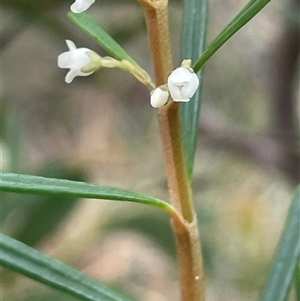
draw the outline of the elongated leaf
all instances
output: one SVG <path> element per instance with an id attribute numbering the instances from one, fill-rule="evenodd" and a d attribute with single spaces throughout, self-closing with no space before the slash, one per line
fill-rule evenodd
<path id="1" fill-rule="evenodd" d="M 266 286 L 262 296 L 261 301 L 283 301 L 287 299 L 299 260 L 300 252 L 300 188 L 299 186 L 295 197 L 291 205 L 286 221 L 283 233 L 279 243 L 278 247 Z"/>
<path id="2" fill-rule="evenodd" d="M 182 46 L 181 55 L 182 59 L 186 59 L 190 58 L 193 62 L 203 53 L 205 46 L 208 16 L 208 0 L 185 0 L 184 9 L 184 14 L 182 36 Z M 192 179 L 194 160 L 196 149 L 199 124 L 200 108 L 201 102 L 202 84 L 203 70 L 199 70 L 198 75 L 200 84 L 196 93 L 190 102 L 186 103 L 181 103 L 181 112 L 182 130 L 185 155 L 189 179 Z"/>
<path id="3" fill-rule="evenodd" d="M 164 210 L 170 213 L 174 211 L 173 207 L 169 204 L 161 200 L 151 197 L 141 195 L 135 192 L 130 191 L 108 186 L 103 186 L 76 181 L 47 178 L 37 176 L 7 173 L 0 173 L 0 191 L 14 192 L 19 193 L 31 194 L 50 195 L 70 197 L 77 197 L 99 199 L 135 202 L 150 205 Z"/>
<path id="4" fill-rule="evenodd" d="M 65 197 L 58 198 L 53 196 L 14 194 L 4 194 L 1 200 L 0 221 L 4 225 L 13 221 L 14 226 L 13 237 L 18 240 L 30 246 L 33 246 L 50 233 L 51 233 L 72 209 L 76 204 L 79 198 Z M 77 169 L 70 168 L 61 161 L 51 161 L 41 168 L 40 168 L 38 173 L 46 177 L 53 177 L 61 179 L 67 178 L 73 180 L 80 181 L 84 180 L 85 177 L 83 173 Z M 16 213 L 18 216 L 18 212 L 22 212 L 22 219 L 15 219 Z"/>
<path id="5" fill-rule="evenodd" d="M 298 267 L 296 269 L 295 276 L 295 280 L 296 296 L 296 300 L 300 300 L 300 259 L 299 257 L 298 263 Z"/>
<path id="6" fill-rule="evenodd" d="M 80 28 L 92 38 L 100 45 L 113 57 L 119 60 L 126 60 L 137 66 L 138 65 L 126 51 L 106 32 L 88 13 L 84 12 L 79 14 L 75 14 L 69 11 L 68 17 Z"/>
<path id="7" fill-rule="evenodd" d="M 89 277 L 83 273 L 47 255 L 13 239 L 0 233 L 0 264 L 7 268 L 22 274 L 37 281 L 42 283 L 85 301 L 130 301 L 128 299 L 111 290 L 94 279 Z"/>
<path id="8" fill-rule="evenodd" d="M 271 0 L 251 0 L 243 9 L 224 29 L 213 41 L 206 50 L 203 54 L 197 61 L 194 65 L 193 68 L 195 72 L 198 72 L 203 66 L 210 58 L 210 57 L 214 55 L 221 46 L 228 40 L 240 29 L 254 17 L 259 11 L 263 9 L 263 7 L 267 5 Z"/>

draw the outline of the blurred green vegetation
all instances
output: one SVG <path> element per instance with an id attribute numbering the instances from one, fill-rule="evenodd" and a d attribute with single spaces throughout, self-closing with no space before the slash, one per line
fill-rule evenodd
<path id="1" fill-rule="evenodd" d="M 291 1 L 283 4 L 275 0 L 215 55 L 206 67 L 199 139 L 195 162 L 194 195 L 200 226 L 205 261 L 208 300 L 257 300 L 264 285 L 269 266 L 283 225 L 295 185 L 299 180 L 299 137 L 297 103 L 299 92 L 297 85 L 297 45 L 290 44 L 299 30 L 289 21 Z M 57 55 L 66 50 L 64 39 L 72 39 L 79 47 L 86 46 L 102 54 L 106 53 L 71 23 L 65 16 L 71 1 L 3 0 L 2 43 L 1 144 L 2 170 L 86 181 L 135 190 L 168 200 L 163 157 L 156 120 L 156 111 L 149 106 L 147 89 L 135 81 L 129 74 L 115 70 L 101 70 L 88 78 L 77 78 L 70 86 L 64 83 L 65 70 L 59 70 L 56 65 Z M 3 232 L 21 240 L 71 264 L 99 279 L 126 292 L 138 300 L 179 300 L 174 242 L 168 217 L 144 206 L 82 200 L 64 200 L 9 194 L 3 194 L 1 198 L 1 223 Z M 152 73 L 150 53 L 142 11 L 136 1 L 101 1 L 96 2 L 90 12 L 142 67 Z M 5 271 L 2 278 L 3 300 L 20 301 L 56 300 L 67 301 L 76 299 L 61 295 L 21 276 Z M 241 1 L 210 1 L 209 42 L 246 3 Z M 180 1 L 170 1 L 170 21 L 175 63 L 179 64 L 180 36 L 182 6 Z M 277 91 L 283 84 L 287 87 L 283 96 Z M 296 300 L 296 292 L 292 291 L 290 301 Z M 281 81 L 277 77 L 277 73 L 282 74 Z"/>

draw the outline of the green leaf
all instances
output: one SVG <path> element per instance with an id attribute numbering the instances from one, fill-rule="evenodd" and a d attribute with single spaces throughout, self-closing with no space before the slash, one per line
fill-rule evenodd
<path id="1" fill-rule="evenodd" d="M 73 13 L 69 11 L 68 16 L 75 24 L 92 38 L 100 45 L 113 57 L 119 60 L 126 60 L 137 66 L 139 66 L 126 51 L 106 32 L 89 14 L 85 12 L 78 14 Z"/>
<path id="2" fill-rule="evenodd" d="M 208 18 L 208 0 L 185 0 L 183 22 L 181 59 L 186 59 L 190 58 L 192 61 L 196 61 L 199 56 L 203 53 L 205 46 Z M 184 148 L 187 167 L 189 179 L 192 180 L 194 161 L 196 149 L 199 124 L 200 108 L 201 103 L 202 85 L 203 70 L 199 70 L 198 75 L 200 84 L 197 91 L 190 102 L 186 103 L 181 103 L 181 113 L 182 129 Z"/>
<path id="3" fill-rule="evenodd" d="M 296 296 L 296 300 L 300 300 L 300 259 L 299 257 L 298 264 L 298 265 L 296 269 L 295 275 L 295 279 L 294 283 L 295 281 Z"/>
<path id="4" fill-rule="evenodd" d="M 277 250 L 267 283 L 262 296 L 261 301 L 284 301 L 287 299 L 292 283 L 299 260 L 300 252 L 300 189 L 299 185 L 296 194 L 290 208 L 285 224 L 283 233 L 278 246 Z"/>
<path id="5" fill-rule="evenodd" d="M 84 301 L 129 301 L 129 300 L 108 288 L 94 279 L 75 269 L 43 253 L 5 235 L 0 234 L 0 264 L 5 267 L 51 287 L 59 290 Z"/>
<path id="6" fill-rule="evenodd" d="M 65 197 L 75 197 L 110 200 L 135 202 L 145 204 L 163 209 L 169 213 L 174 212 L 174 208 L 169 204 L 159 199 L 138 194 L 138 193 L 118 188 L 107 186 L 103 186 L 76 181 L 40 177 L 38 176 L 27 175 L 8 173 L 0 173 L 0 191 L 12 192 L 29 194 L 50 195 Z"/>
<path id="7" fill-rule="evenodd" d="M 32 247 L 57 227 L 60 222 L 64 220 L 66 215 L 71 211 L 78 201 L 78 198 L 64 197 L 58 198 L 54 196 L 49 196 L 35 195 L 37 196 L 18 194 L 6 194 L 3 199 L 2 208 L 7 211 L 6 207 L 12 204 L 10 208 L 13 212 L 9 212 L 7 217 L 10 221 L 12 218 L 11 213 L 14 217 L 14 213 L 22 211 L 24 215 L 21 220 L 15 220 L 14 223 L 16 231 L 14 231 L 12 236 L 16 239 Z M 78 181 L 84 180 L 84 174 L 77 169 L 70 168 L 61 161 L 51 161 L 38 170 L 40 174 L 46 177 L 53 177 L 61 179 L 66 178 Z M 39 228 L 35 226 L 39 224 Z"/>
<path id="8" fill-rule="evenodd" d="M 197 61 L 194 65 L 193 68 L 195 72 L 198 72 L 203 66 L 217 51 L 224 43 L 228 40 L 240 29 L 254 17 L 259 11 L 263 9 L 263 7 L 267 5 L 271 0 L 251 0 L 242 10 L 223 30 L 213 41 L 206 50 L 203 54 Z"/>

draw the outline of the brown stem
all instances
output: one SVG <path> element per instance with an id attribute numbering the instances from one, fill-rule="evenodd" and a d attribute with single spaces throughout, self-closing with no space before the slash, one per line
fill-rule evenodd
<path id="1" fill-rule="evenodd" d="M 167 105 L 159 110 L 159 120 L 161 136 L 163 143 L 167 166 L 168 182 L 171 200 L 172 203 L 175 207 L 182 215 L 185 220 L 189 222 L 193 221 L 195 215 L 191 195 L 191 188 L 187 177 L 187 173 L 184 155 L 183 154 L 183 146 L 181 136 L 181 127 L 180 118 L 179 103 L 171 102 Z"/>
<path id="2" fill-rule="evenodd" d="M 204 274 L 202 257 L 199 236 L 197 221 L 196 217 L 192 223 L 187 223 L 183 224 L 179 223 L 178 219 L 173 219 L 172 221 L 176 240 L 177 252 L 180 269 L 181 289 L 182 301 L 205 301 L 204 280 Z"/>
<path id="3" fill-rule="evenodd" d="M 197 219 L 194 211 L 190 184 L 188 179 L 183 149 L 180 118 L 179 104 L 172 101 L 159 110 L 159 121 L 160 129 L 166 160 L 169 191 L 170 191 L 171 203 L 182 216 L 183 222 L 178 219 L 173 218 L 172 221 L 176 241 L 181 278 L 182 301 L 204 301 L 204 278 L 202 258 L 200 243 L 197 224 Z M 161 85 L 166 83 L 167 79 L 173 68 L 170 42 L 169 35 L 168 12 L 168 0 L 138 0 L 144 7 L 150 40 L 156 80 L 156 85 Z"/>
<path id="4" fill-rule="evenodd" d="M 165 84 L 168 76 L 171 72 L 173 68 L 172 56 L 171 51 L 169 35 L 168 14 L 168 0 L 138 0 L 143 6 L 145 10 L 148 32 L 151 44 L 151 48 L 154 66 L 155 76 L 157 85 Z"/>

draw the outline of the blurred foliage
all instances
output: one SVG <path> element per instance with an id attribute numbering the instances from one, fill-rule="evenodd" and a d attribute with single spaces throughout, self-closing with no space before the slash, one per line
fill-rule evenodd
<path id="1" fill-rule="evenodd" d="M 25 298 L 19 298 L 11 300 L 12 301 L 51 301 L 55 300 L 66 301 L 78 301 L 79 299 L 65 295 L 62 295 L 62 293 L 53 293 L 55 292 L 47 294 L 35 295 L 33 294 Z"/>
<path id="2" fill-rule="evenodd" d="M 289 295 L 295 278 L 297 278 L 294 273 L 298 270 L 300 255 L 300 218 L 299 220 L 300 212 L 300 186 L 298 186 L 294 198 L 291 203 L 290 207 L 276 252 L 272 264 L 267 283 L 262 294 L 261 301 L 286 301 Z"/>
<path id="3" fill-rule="evenodd" d="M 111 231 L 116 231 L 125 229 L 141 233 L 145 237 L 147 237 L 152 240 L 161 248 L 167 253 L 175 259 L 176 253 L 175 244 L 170 222 L 168 218 L 162 214 L 151 210 L 150 212 L 145 212 L 131 217 L 120 218 L 116 220 L 112 220 L 111 223 L 105 226 L 105 230 L 108 231 L 106 235 L 110 235 Z"/>

